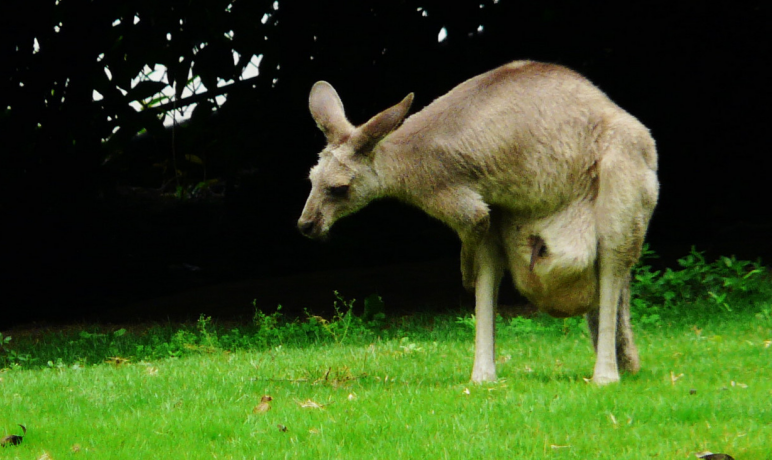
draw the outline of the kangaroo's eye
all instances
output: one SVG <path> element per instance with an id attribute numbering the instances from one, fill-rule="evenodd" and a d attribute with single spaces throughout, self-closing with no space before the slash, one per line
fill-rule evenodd
<path id="1" fill-rule="evenodd" d="M 349 189 L 349 185 L 340 185 L 336 186 L 328 187 L 328 193 L 332 196 L 338 198 L 343 198 L 347 196 Z"/>

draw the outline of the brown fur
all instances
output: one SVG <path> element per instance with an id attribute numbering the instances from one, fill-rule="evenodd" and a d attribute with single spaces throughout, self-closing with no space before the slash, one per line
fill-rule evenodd
<path id="1" fill-rule="evenodd" d="M 600 384 L 618 380 L 617 364 L 636 371 L 637 361 L 628 320 L 621 317 L 629 303 L 628 272 L 637 259 L 658 194 L 654 141 L 641 123 L 613 103 L 584 77 L 564 67 L 519 60 L 468 80 L 400 124 L 412 104 L 412 94 L 359 127 L 349 124 L 336 91 L 324 81 L 315 84 L 308 102 L 313 116 L 329 141 L 311 175 L 312 190 L 298 225 L 308 237 L 323 238 L 337 219 L 355 212 L 374 199 L 391 196 L 417 206 L 455 229 L 462 241 L 461 270 L 465 286 L 476 289 L 477 333 L 473 381 L 496 379 L 493 357 L 493 311 L 499 282 L 505 269 L 510 271 L 519 290 L 544 311 L 559 317 L 598 312 L 598 352 L 594 380 Z M 618 352 L 615 344 L 622 340 L 625 350 Z"/>

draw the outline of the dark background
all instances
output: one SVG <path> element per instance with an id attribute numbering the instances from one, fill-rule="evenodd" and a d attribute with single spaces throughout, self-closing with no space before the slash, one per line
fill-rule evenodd
<path id="1" fill-rule="evenodd" d="M 337 87 L 352 122 L 359 123 L 415 91 L 414 112 L 468 78 L 517 58 L 564 64 L 586 75 L 614 100 L 651 129 L 659 150 L 661 198 L 649 231 L 649 245 L 663 257 L 656 263 L 670 267 L 694 245 L 711 256 L 733 255 L 768 262 L 772 256 L 768 135 L 772 97 L 769 74 L 772 18 L 768 2 L 617 2 L 481 0 L 475 1 L 335 1 L 158 0 L 70 1 L 4 1 L 0 9 L 0 220 L 3 236 L 0 245 L 0 329 L 32 321 L 116 321 L 195 317 L 202 313 L 225 317 L 250 315 L 255 304 L 268 310 L 281 303 L 293 310 L 329 308 L 336 288 L 349 298 L 381 293 L 390 309 L 453 308 L 464 302 L 457 265 L 458 242 L 452 232 L 412 208 L 382 201 L 338 223 L 328 244 L 304 240 L 294 228 L 310 187 L 306 176 L 324 142 L 307 110 L 308 91 L 315 81 L 325 79 Z M 127 104 L 160 90 L 151 83 L 132 89 L 129 81 L 147 64 L 163 63 L 180 92 L 191 69 L 211 89 L 218 77 L 238 82 L 226 89 L 228 101 L 218 108 L 204 95 L 191 121 L 170 131 L 158 117 L 172 102 L 137 112 Z M 258 53 L 264 55 L 258 78 L 238 83 L 245 62 Z M 449 35 L 440 43 L 437 36 L 443 26 Z M 92 101 L 95 88 L 105 99 Z M 243 57 L 234 64 L 232 49 Z"/>

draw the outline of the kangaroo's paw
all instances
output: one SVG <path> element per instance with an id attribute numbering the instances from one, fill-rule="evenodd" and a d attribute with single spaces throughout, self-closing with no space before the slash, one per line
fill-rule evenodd
<path id="1" fill-rule="evenodd" d="M 619 382 L 620 378 L 618 373 L 614 374 L 615 373 L 595 373 L 592 379 L 592 382 L 597 385 L 602 386 L 610 384 Z"/>
<path id="2" fill-rule="evenodd" d="M 497 380 L 495 367 L 490 369 L 475 366 L 472 373 L 471 380 L 473 383 L 492 382 Z"/>

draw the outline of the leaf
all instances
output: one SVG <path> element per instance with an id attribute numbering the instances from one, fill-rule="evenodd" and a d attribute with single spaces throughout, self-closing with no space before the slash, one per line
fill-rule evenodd
<path id="1" fill-rule="evenodd" d="M 309 399 L 306 400 L 298 403 L 302 408 L 321 409 L 322 409 L 326 406 Z"/>
<path id="2" fill-rule="evenodd" d="M 253 413 L 263 413 L 269 411 L 271 408 L 270 402 L 274 399 L 269 395 L 265 395 L 261 398 L 261 402 L 253 408 Z"/>
<path id="3" fill-rule="evenodd" d="M 128 101 L 140 101 L 148 98 L 160 92 L 168 86 L 165 82 L 146 81 L 142 81 L 129 90 L 126 96 Z"/>
<path id="4" fill-rule="evenodd" d="M 183 91 L 188 83 L 188 77 L 190 70 L 191 66 L 191 62 L 186 56 L 181 63 L 176 65 L 173 73 L 175 76 L 174 80 L 175 90 L 175 96 L 177 100 L 181 99 Z"/>
<path id="5" fill-rule="evenodd" d="M 670 373 L 670 377 L 671 385 L 675 385 L 675 383 L 679 380 L 685 376 L 683 375 L 685 374 L 681 373 L 677 375 L 672 371 Z"/>
<path id="6" fill-rule="evenodd" d="M 143 111 L 139 114 L 142 121 L 142 125 L 151 135 L 159 137 L 159 138 L 165 134 L 166 130 L 161 119 L 152 111 Z"/>
<path id="7" fill-rule="evenodd" d="M 734 460 L 734 458 L 727 454 L 718 453 L 714 453 L 707 451 L 701 452 L 694 454 L 699 458 L 707 460 Z"/>
<path id="8" fill-rule="evenodd" d="M 214 104 L 209 100 L 205 100 L 198 103 L 194 109 L 191 115 L 190 121 L 190 125 L 197 125 L 205 123 L 209 121 L 211 117 L 213 110 Z"/>

